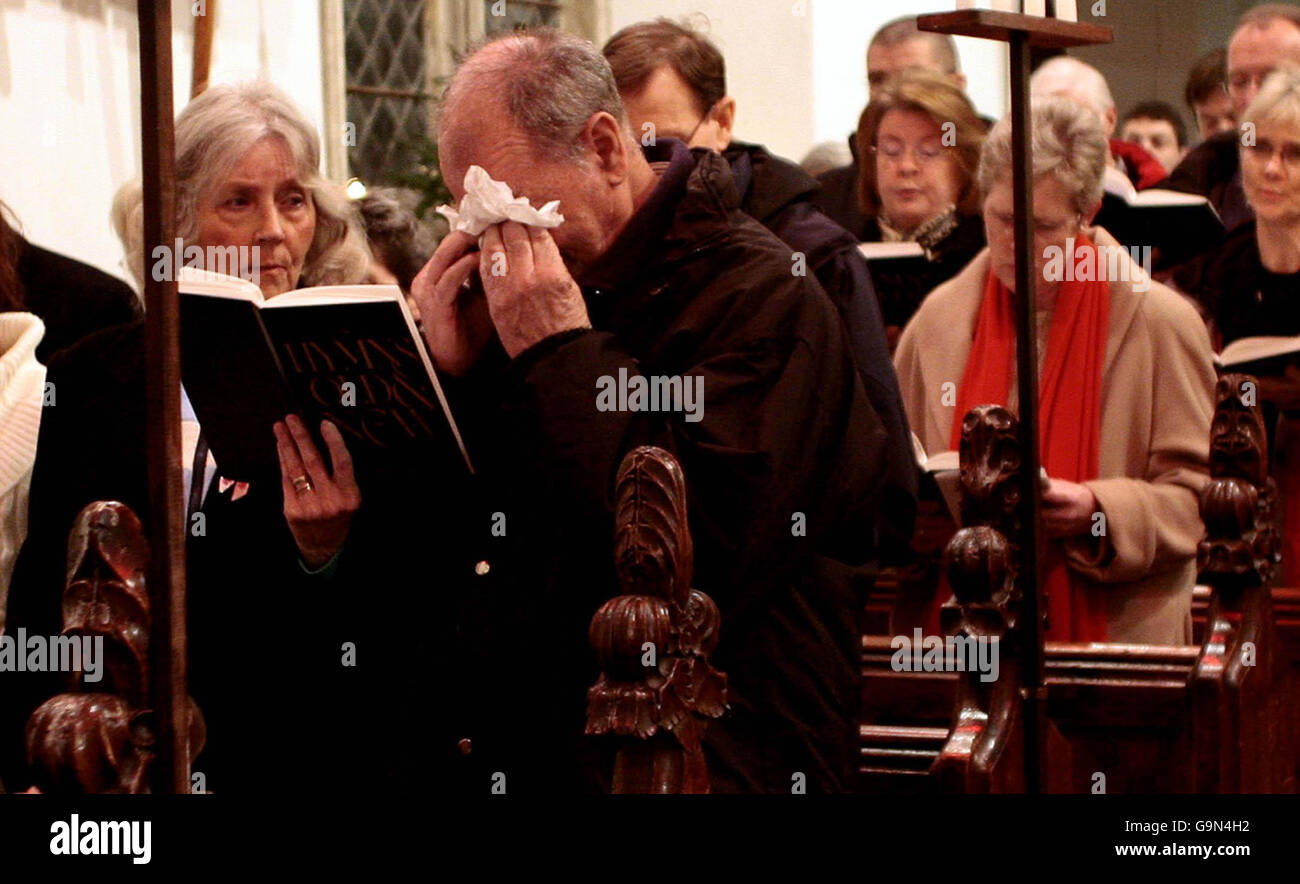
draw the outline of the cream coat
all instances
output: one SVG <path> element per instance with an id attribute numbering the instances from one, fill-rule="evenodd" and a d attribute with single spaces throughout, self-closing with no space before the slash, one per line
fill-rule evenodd
<path id="1" fill-rule="evenodd" d="M 1106 535 L 1098 541 L 1089 536 L 1066 543 L 1067 563 L 1109 597 L 1109 641 L 1184 644 L 1191 642 L 1191 599 L 1195 576 L 1195 548 L 1203 533 L 1197 495 L 1208 479 L 1208 450 L 1215 371 L 1207 331 L 1193 307 L 1169 288 L 1149 280 L 1127 255 L 1123 256 L 1128 281 L 1110 282 L 1111 300 L 1103 379 L 1099 478 L 1088 483 L 1106 517 Z M 929 455 L 948 450 L 955 403 L 943 395 L 945 382 L 959 386 L 973 339 L 975 321 L 989 270 L 989 253 L 986 248 L 955 278 L 932 291 L 904 331 L 894 358 L 908 419 Z M 1099 245 L 1118 246 L 1104 230 L 1095 229 L 1092 236 Z"/>

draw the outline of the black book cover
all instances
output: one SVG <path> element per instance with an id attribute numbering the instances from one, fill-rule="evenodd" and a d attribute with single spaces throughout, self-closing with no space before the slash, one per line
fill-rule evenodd
<path id="1" fill-rule="evenodd" d="M 181 284 L 182 380 L 223 477 L 239 480 L 278 475 L 279 470 L 272 424 L 290 412 L 302 416 L 324 458 L 329 456 L 318 431 L 322 419 L 337 425 L 353 459 L 358 481 L 365 487 L 367 476 L 414 467 L 446 468 L 453 459 L 465 471 L 468 460 L 423 353 L 423 344 L 413 335 L 397 289 L 393 299 L 339 297 L 325 302 L 322 289 L 292 293 L 260 306 L 246 299 L 190 292 Z"/>

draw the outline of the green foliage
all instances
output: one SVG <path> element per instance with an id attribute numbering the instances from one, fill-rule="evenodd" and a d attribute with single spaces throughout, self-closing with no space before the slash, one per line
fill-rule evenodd
<path id="1" fill-rule="evenodd" d="M 437 205 L 453 203 L 453 198 L 442 177 L 438 157 L 438 148 L 435 140 L 426 136 L 412 142 L 410 151 L 414 156 L 408 170 L 392 176 L 392 183 L 398 186 L 409 188 L 421 194 L 421 198 L 415 210 L 417 217 L 422 219 Z"/>

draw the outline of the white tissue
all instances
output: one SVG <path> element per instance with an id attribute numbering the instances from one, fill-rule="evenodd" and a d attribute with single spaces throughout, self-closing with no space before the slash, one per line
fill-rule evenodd
<path id="1" fill-rule="evenodd" d="M 509 185 L 491 178 L 481 166 L 471 165 L 465 174 L 464 185 L 465 193 L 458 208 L 439 206 L 436 211 L 447 218 L 453 231 L 461 231 L 477 237 L 490 225 L 509 220 L 536 227 L 553 228 L 563 223 L 564 217 L 558 212 L 559 200 L 550 201 L 537 209 L 532 207 L 527 197 L 515 197 Z"/>

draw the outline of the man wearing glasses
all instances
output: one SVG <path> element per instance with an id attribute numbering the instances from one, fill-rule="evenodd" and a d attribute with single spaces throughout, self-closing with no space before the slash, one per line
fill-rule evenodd
<path id="1" fill-rule="evenodd" d="M 880 309 L 867 265 L 857 250 L 857 238 L 813 206 L 812 198 L 819 184 L 793 164 L 769 153 L 761 146 L 732 139 L 737 101 L 726 94 L 725 62 L 717 47 L 693 29 L 662 18 L 625 27 L 611 38 L 602 50 L 612 69 L 635 135 L 644 146 L 663 138 L 677 138 L 693 148 L 709 148 L 727 159 L 739 208 L 765 226 L 792 249 L 791 272 L 815 276 L 842 316 L 865 391 L 888 431 L 886 480 L 878 508 L 876 549 L 887 563 L 910 542 L 916 505 L 916 479 L 906 419 L 885 336 Z"/>
<path id="2" fill-rule="evenodd" d="M 1254 132 L 1244 128 L 1250 122 L 1242 116 L 1255 97 L 1264 78 L 1281 63 L 1300 64 L 1300 6 L 1272 3 L 1254 7 L 1241 16 L 1228 48 L 1226 87 L 1234 112 L 1243 128 L 1214 135 L 1190 152 L 1163 186 L 1175 190 L 1206 196 L 1219 212 L 1227 231 L 1231 231 L 1253 218 L 1243 190 L 1238 147 L 1239 139 Z"/>

